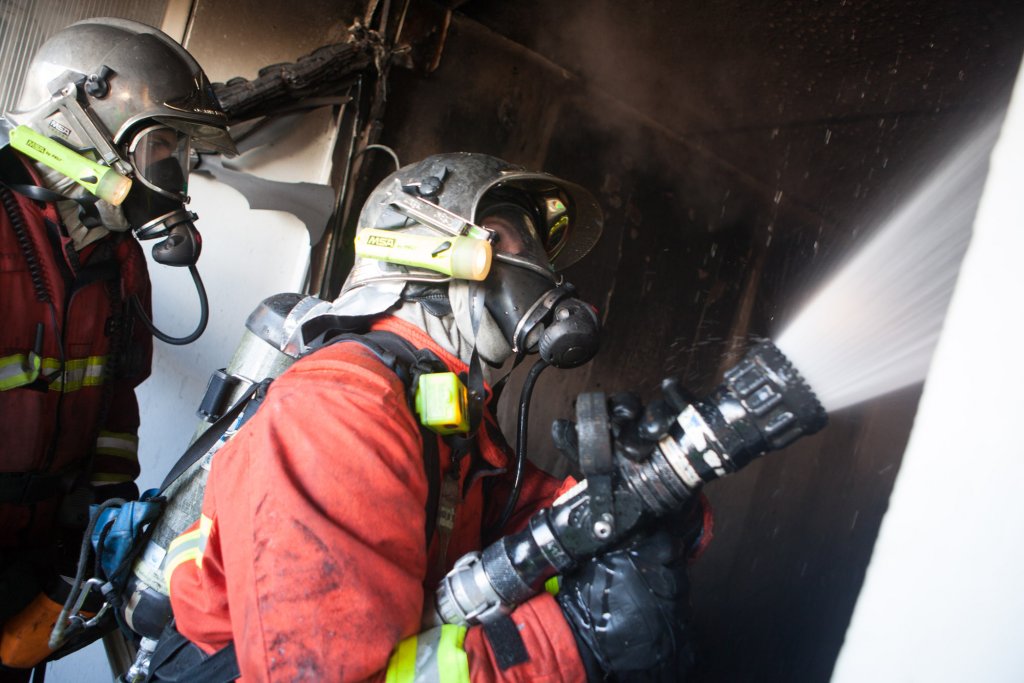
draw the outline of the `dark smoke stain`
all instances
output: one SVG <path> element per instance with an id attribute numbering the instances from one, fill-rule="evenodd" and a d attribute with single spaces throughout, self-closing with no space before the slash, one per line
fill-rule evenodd
<path id="1" fill-rule="evenodd" d="M 329 553 L 329 547 L 317 536 L 315 532 L 311 529 L 301 520 L 297 519 L 293 519 L 292 524 L 300 533 L 305 540 L 316 546 L 318 551 L 326 554 Z"/>
<path id="2" fill-rule="evenodd" d="M 343 566 L 339 564 L 333 550 L 307 525 L 302 520 L 292 519 L 292 525 L 306 542 L 313 547 L 300 554 L 304 557 L 297 557 L 298 560 L 308 560 L 310 551 L 319 556 L 321 575 L 316 581 L 301 581 L 301 591 L 304 597 L 314 597 L 326 594 L 335 590 L 340 586 L 343 573 Z M 281 572 L 289 577 L 293 571 L 286 562 Z"/>
<path id="3" fill-rule="evenodd" d="M 270 642 L 268 648 L 268 668 L 270 674 L 283 673 L 282 669 L 293 668 L 294 672 L 290 681 L 319 681 L 326 680 L 321 672 L 321 663 L 317 652 L 304 644 L 301 638 L 279 633 Z"/>

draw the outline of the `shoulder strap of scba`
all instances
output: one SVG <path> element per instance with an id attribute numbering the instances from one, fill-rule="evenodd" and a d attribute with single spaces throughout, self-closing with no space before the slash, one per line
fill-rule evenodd
<path id="1" fill-rule="evenodd" d="M 418 349 L 402 337 L 387 331 L 350 332 L 332 328 L 321 332 L 307 347 L 300 358 L 331 344 L 346 342 L 360 343 L 374 353 L 382 363 L 398 376 L 406 388 L 409 405 L 415 416 L 415 393 L 419 375 L 446 370 L 443 363 L 430 349 Z M 211 450 L 229 429 L 236 430 L 255 414 L 262 402 L 274 378 L 267 378 L 247 388 L 237 401 L 192 443 L 167 474 L 160 487 L 161 494 L 179 477 Z M 440 487 L 439 436 L 418 422 L 422 436 L 424 469 L 429 483 L 425 530 L 426 541 L 429 546 L 435 527 Z"/>
<path id="2" fill-rule="evenodd" d="M 172 621 L 162 634 L 151 664 L 151 672 L 147 680 L 155 682 L 226 683 L 237 679 L 240 675 L 233 641 L 212 655 L 206 655 L 177 631 Z M 417 349 L 409 342 L 395 334 L 384 331 L 372 331 L 360 333 L 330 329 L 321 333 L 308 346 L 302 357 L 331 344 L 346 342 L 360 343 L 374 353 L 405 385 L 411 409 L 415 412 L 415 391 L 420 374 L 446 370 L 443 363 L 430 349 Z M 268 378 L 251 387 L 189 447 L 168 474 L 161 486 L 162 491 L 210 450 L 231 426 L 237 428 L 251 417 L 262 403 L 273 378 Z M 439 435 L 420 424 L 423 446 L 424 467 L 429 482 L 425 534 L 428 547 L 432 538 L 436 521 L 440 488 Z"/>
<path id="3" fill-rule="evenodd" d="M 323 333 L 309 345 L 309 353 L 328 345 L 349 341 L 360 343 L 374 353 L 382 363 L 394 372 L 406 388 L 406 398 L 415 419 L 416 417 L 416 392 L 420 375 L 446 371 L 447 368 L 437 355 L 428 349 L 418 349 L 409 342 L 396 334 L 381 330 L 375 330 L 363 333 L 342 332 L 337 334 Z M 425 535 L 426 543 L 429 548 L 436 524 L 441 484 L 440 478 L 439 435 L 417 420 L 422 439 L 424 468 L 428 483 L 428 496 L 426 508 Z"/>

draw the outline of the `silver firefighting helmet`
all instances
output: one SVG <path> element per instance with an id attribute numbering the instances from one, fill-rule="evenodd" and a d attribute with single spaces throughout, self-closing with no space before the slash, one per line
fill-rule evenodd
<path id="1" fill-rule="evenodd" d="M 177 224 L 188 223 L 195 217 L 186 210 L 191 148 L 235 154 L 235 147 L 226 129 L 227 119 L 202 68 L 183 47 L 161 31 L 138 22 L 111 18 L 95 18 L 75 23 L 57 33 L 43 44 L 30 63 L 19 109 L 6 117 L 94 157 L 136 181 L 122 206 L 128 222 L 141 239 L 163 236 Z"/>
<path id="2" fill-rule="evenodd" d="M 531 172 L 489 155 L 467 153 L 434 155 L 391 174 L 371 193 L 361 212 L 356 231 L 357 244 L 366 242 L 365 231 L 383 231 L 391 234 L 434 236 L 466 234 L 490 240 L 492 258 L 486 278 L 477 282 L 427 268 L 358 255 L 334 308 L 345 315 L 372 315 L 388 309 L 411 291 L 446 294 L 461 333 L 476 344 L 483 357 L 495 365 L 509 352 L 520 354 L 537 351 L 555 366 L 571 367 L 591 359 L 597 348 L 598 324 L 595 308 L 575 298 L 573 288 L 558 274 L 591 251 L 602 231 L 602 211 L 590 193 L 580 186 L 545 173 Z M 485 343 L 487 328 L 498 331 L 507 352 Z M 433 286 L 448 282 L 447 288 Z"/>

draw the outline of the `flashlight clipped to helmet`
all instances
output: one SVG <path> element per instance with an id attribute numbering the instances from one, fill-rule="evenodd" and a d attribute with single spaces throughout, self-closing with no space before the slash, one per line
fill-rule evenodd
<path id="1" fill-rule="evenodd" d="M 482 154 L 462 153 L 436 155 L 402 168 L 381 182 L 365 203 L 355 240 L 356 262 L 342 291 L 342 297 L 359 298 L 359 288 L 369 287 L 381 292 L 389 283 L 438 283 L 467 280 L 473 301 L 480 301 L 517 358 L 536 352 L 547 363 L 564 369 L 581 365 L 593 357 L 598 348 L 599 322 L 595 308 L 577 298 L 575 290 L 558 273 L 584 256 L 595 244 L 602 230 L 601 211 L 593 197 L 582 187 L 544 173 L 529 172 L 502 160 Z"/>

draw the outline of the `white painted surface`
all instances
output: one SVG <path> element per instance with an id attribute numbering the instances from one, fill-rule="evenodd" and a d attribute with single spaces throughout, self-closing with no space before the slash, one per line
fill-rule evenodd
<path id="1" fill-rule="evenodd" d="M 138 390 L 141 414 L 140 457 L 144 466 L 139 488 L 157 486 L 190 440 L 198 421 L 194 414 L 212 371 L 227 365 L 242 334 L 246 317 L 262 299 L 279 292 L 300 290 L 310 258 L 306 227 L 293 215 L 276 211 L 250 210 L 244 197 L 233 189 L 204 177 L 194 177 L 190 184 L 192 207 L 200 217 L 196 224 L 203 237 L 203 252 L 198 265 L 210 300 L 210 326 L 198 341 L 184 347 L 155 342 L 152 376 Z M 311 113 L 288 137 L 261 154 L 261 163 L 250 170 L 266 178 L 293 181 L 326 182 L 325 157 L 332 144 L 333 126 L 329 108 Z M 198 300 L 187 270 L 150 264 L 155 322 L 160 329 L 177 337 L 192 331 L 199 317 Z"/>
<path id="2" fill-rule="evenodd" d="M 861 683 L 865 681 L 1017 683 L 1024 680 L 1021 618 L 1024 613 L 1024 445 L 1019 434 L 1024 408 L 1024 366 L 1019 353 L 1024 324 L 1024 270 L 1019 262 L 1024 251 L 1024 225 L 1020 195 L 1024 182 L 1024 75 L 1022 71 L 996 148 L 968 250 L 923 393 L 910 440 L 857 606 L 832 678 L 835 683 Z"/>

